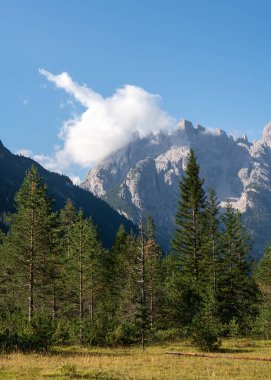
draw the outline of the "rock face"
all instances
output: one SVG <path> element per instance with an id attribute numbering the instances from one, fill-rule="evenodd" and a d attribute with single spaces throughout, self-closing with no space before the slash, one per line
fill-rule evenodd
<path id="1" fill-rule="evenodd" d="M 271 205 L 271 123 L 264 128 L 262 140 L 250 143 L 245 135 L 236 140 L 220 129 L 210 130 L 199 125 L 194 127 L 190 121 L 182 120 L 177 125 L 172 134 L 162 133 L 156 135 L 152 134 L 144 138 L 139 138 L 101 162 L 91 170 L 82 186 L 105 200 L 114 208 L 137 223 L 141 209 L 145 213 L 151 214 L 156 224 L 158 239 L 164 248 L 168 250 L 174 228 L 174 219 L 179 193 L 178 183 L 184 172 L 190 146 L 196 153 L 201 169 L 201 175 L 206 179 L 205 184 L 206 190 L 211 187 L 215 188 L 222 205 L 228 200 L 244 214 L 244 221 L 252 232 L 255 241 L 254 250 L 255 257 L 261 255 L 263 247 L 271 237 L 271 222 L 269 216 Z"/>

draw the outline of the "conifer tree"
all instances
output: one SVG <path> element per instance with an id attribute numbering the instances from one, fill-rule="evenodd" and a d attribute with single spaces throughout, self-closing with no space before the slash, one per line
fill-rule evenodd
<path id="1" fill-rule="evenodd" d="M 51 213 L 51 202 L 46 195 L 46 188 L 40 178 L 36 167 L 34 166 L 27 172 L 23 183 L 15 198 L 16 206 L 16 211 L 12 218 L 11 226 L 7 240 L 7 247 L 13 267 L 13 271 L 11 280 L 14 291 L 16 291 L 16 302 L 25 312 L 26 300 L 26 296 L 28 299 L 28 318 L 30 322 L 33 317 L 34 313 L 44 309 L 44 298 L 42 293 L 42 289 L 45 282 L 44 273 L 50 253 Z"/>
<path id="2" fill-rule="evenodd" d="M 200 169 L 197 163 L 194 151 L 190 148 L 186 170 L 184 175 L 179 183 L 180 191 L 180 197 L 176 214 L 176 226 L 175 235 L 173 241 L 173 249 L 179 257 L 179 262 L 184 282 L 188 284 L 196 286 L 199 285 L 203 275 L 202 270 L 202 245 L 203 223 L 203 213 L 205 209 L 206 198 L 203 188 L 203 180 L 200 179 L 199 172 Z"/>
<path id="3" fill-rule="evenodd" d="M 270 339 L 271 335 L 271 245 L 269 244 L 266 248 L 262 257 L 259 261 L 256 268 L 255 278 L 261 292 L 261 306 L 259 311 L 259 315 L 256 322 L 255 327 L 255 332 L 262 338 L 266 339 Z"/>
<path id="4" fill-rule="evenodd" d="M 163 291 L 162 286 L 161 259 L 161 250 L 160 246 L 156 243 L 155 236 L 155 226 L 151 216 L 148 216 L 146 223 L 146 232 L 145 255 L 146 277 L 146 290 L 147 302 L 149 310 L 150 322 L 150 327 L 153 328 L 155 323 L 161 316 L 162 295 Z"/>
<path id="5" fill-rule="evenodd" d="M 206 282 L 209 282 L 208 288 L 212 289 L 214 297 L 216 297 L 217 290 L 217 286 L 218 278 L 220 274 L 221 262 L 221 251 L 220 214 L 220 209 L 215 190 L 214 189 L 210 189 L 207 200 L 205 213 L 204 232 L 203 238 L 204 242 L 204 263 L 206 279 Z"/>
<path id="6" fill-rule="evenodd" d="M 77 220 L 77 212 L 73 204 L 69 199 L 67 201 L 64 207 L 60 212 L 59 227 L 59 244 L 61 245 L 61 249 L 59 265 L 59 278 L 60 300 L 61 308 L 60 312 L 62 316 L 70 317 L 71 318 L 75 317 L 74 309 L 75 309 L 74 303 L 76 303 L 76 293 L 71 280 L 71 275 L 73 272 L 73 267 L 74 265 L 72 252 L 73 238 L 73 229 L 75 224 Z"/>
<path id="7" fill-rule="evenodd" d="M 138 252 L 135 236 L 127 234 L 123 225 L 120 225 L 118 232 L 117 232 L 115 241 L 111 251 L 114 271 L 113 270 L 115 280 L 114 283 L 113 302 L 115 302 L 116 308 L 115 312 L 117 321 L 121 324 L 130 324 L 134 322 L 135 306 L 135 299 L 137 292 L 135 284 L 137 283 L 137 274 L 135 269 L 137 264 L 137 256 Z"/>
<path id="8" fill-rule="evenodd" d="M 86 322 L 90 326 L 94 321 L 96 310 L 102 304 L 105 287 L 103 254 L 105 253 L 99 241 L 96 229 L 93 223 L 90 219 L 85 218 L 81 209 L 76 216 L 76 220 L 72 226 L 70 238 L 71 244 L 70 257 L 67 263 L 69 272 L 69 282 L 70 288 L 74 291 L 69 293 L 70 296 L 68 301 L 72 316 L 78 321 L 79 331 L 79 341 L 82 343 L 85 337 L 83 334 L 83 326 Z"/>
<path id="9" fill-rule="evenodd" d="M 49 291 L 51 302 L 50 301 L 51 316 L 53 320 L 60 317 L 59 313 L 61 310 L 61 298 L 62 290 L 63 282 L 62 284 L 63 258 L 62 238 L 61 234 L 60 221 L 57 213 L 53 213 L 51 216 L 51 225 L 50 248 L 50 252 L 49 261 L 45 272 L 47 281 L 47 283 L 49 279 L 49 284 L 47 284 L 47 288 L 49 285 Z"/>
<path id="10" fill-rule="evenodd" d="M 199 309 L 202 297 L 202 292 L 206 283 L 203 248 L 204 240 L 203 236 L 204 232 L 204 213 L 206 205 L 206 198 L 203 186 L 203 181 L 199 175 L 200 168 L 197 162 L 194 151 L 190 148 L 185 174 L 179 183 L 180 191 L 180 197 L 176 214 L 176 226 L 175 235 L 172 244 L 174 260 L 180 275 L 175 271 L 174 277 L 168 278 L 177 282 L 172 288 L 182 292 L 178 296 L 180 300 L 180 305 L 181 312 L 177 314 L 182 316 L 182 323 L 187 323 Z M 168 308 L 171 309 L 174 305 Z"/>
<path id="11" fill-rule="evenodd" d="M 219 315 L 223 323 L 228 323 L 233 319 L 237 321 L 241 329 L 246 329 L 249 317 L 255 317 L 257 310 L 257 305 L 258 291 L 254 280 L 251 274 L 251 261 L 249 255 L 251 247 L 251 241 L 247 232 L 244 228 L 241 222 L 241 217 L 239 212 L 234 209 L 228 201 L 223 218 L 224 227 L 223 240 L 222 263 L 222 269 L 218 283 L 218 305 Z"/>
<path id="12" fill-rule="evenodd" d="M 141 342 L 141 346 L 144 351 L 145 347 L 146 334 L 149 324 L 149 319 L 147 303 L 146 276 L 146 251 L 145 247 L 146 243 L 146 234 L 144 226 L 143 219 L 142 215 L 141 215 L 138 227 L 139 227 L 139 233 L 137 249 L 138 249 L 138 254 L 137 258 L 138 262 L 138 275 L 139 291 L 137 307 L 136 312 L 136 318 L 138 322 L 140 328 Z"/>

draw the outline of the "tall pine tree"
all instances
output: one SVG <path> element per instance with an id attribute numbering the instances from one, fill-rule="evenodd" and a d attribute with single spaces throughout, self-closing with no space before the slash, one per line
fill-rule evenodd
<path id="1" fill-rule="evenodd" d="M 27 309 L 29 322 L 33 317 L 35 313 L 44 312 L 45 303 L 44 294 L 44 286 L 46 282 L 45 274 L 50 254 L 51 218 L 52 213 L 51 208 L 51 201 L 46 195 L 46 187 L 42 182 L 36 167 L 34 166 L 27 172 L 23 183 L 15 198 L 16 206 L 16 211 L 12 218 L 10 230 L 7 237 L 6 246 L 13 264 L 13 270 L 10 274 L 11 287 L 15 296 L 15 302 L 25 314 Z M 28 308 L 25 307 L 28 303 Z"/>
<path id="2" fill-rule="evenodd" d="M 194 151 L 190 149 L 185 173 L 179 183 L 180 193 L 176 215 L 176 229 L 174 238 L 172 244 L 173 251 L 180 275 L 173 276 L 177 282 L 181 281 L 181 289 L 180 301 L 183 313 L 182 317 L 184 323 L 196 313 L 200 306 L 201 298 L 201 294 L 206 282 L 204 267 L 203 240 L 204 228 L 204 213 L 206 205 L 206 198 L 203 186 L 203 182 L 199 174 L 200 168 L 197 162 Z M 180 284 L 176 284 L 175 288 L 180 290 Z"/>
<path id="3" fill-rule="evenodd" d="M 250 255 L 251 245 L 251 241 L 247 232 L 242 225 L 241 220 L 240 212 L 234 210 L 230 203 L 228 203 L 223 217 L 224 228 L 222 254 L 222 270 L 218 282 L 218 309 L 220 318 L 224 323 L 228 323 L 234 319 L 239 325 L 242 332 L 246 331 L 250 323 L 250 319 L 255 317 L 258 309 L 257 307 L 258 291 L 254 280 L 251 274 L 252 269 Z"/>

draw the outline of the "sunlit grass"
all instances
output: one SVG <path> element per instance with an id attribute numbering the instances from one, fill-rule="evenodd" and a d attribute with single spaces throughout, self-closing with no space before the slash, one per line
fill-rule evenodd
<path id="1" fill-rule="evenodd" d="M 17 353 L 0 355 L 0 379 L 105 379 L 191 379 L 254 379 L 271 379 L 271 362 L 267 362 L 224 359 L 222 355 L 245 357 L 271 357 L 271 341 L 229 340 L 223 343 L 223 352 L 214 354 L 219 358 L 211 358 L 191 357 L 168 355 L 169 351 L 188 352 L 198 352 L 195 348 L 190 346 L 188 342 L 179 342 L 157 346 L 148 347 L 143 353 L 139 347 L 133 348 L 85 348 L 75 347 L 63 348 L 57 347 L 47 354 L 23 354 Z"/>

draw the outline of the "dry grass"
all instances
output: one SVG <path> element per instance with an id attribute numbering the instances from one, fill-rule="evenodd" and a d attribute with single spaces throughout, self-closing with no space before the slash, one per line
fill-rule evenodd
<path id="1" fill-rule="evenodd" d="M 57 348 L 49 354 L 30 354 L 26 355 L 17 353 L 6 355 L 0 355 L 0 379 L 98 379 L 102 380 L 115 379 L 179 379 L 183 380 L 190 379 L 215 379 L 266 380 L 271 379 L 271 362 L 263 362 L 225 359 L 221 356 L 225 355 L 263 357 L 271 357 L 271 341 L 261 341 L 253 342 L 249 340 L 225 341 L 223 348 L 225 352 L 215 354 L 218 358 L 185 357 L 166 355 L 170 351 L 195 352 L 197 351 L 184 342 L 160 346 L 148 347 L 144 353 L 138 348 L 101 349 L 95 348 L 89 349 L 76 347 L 62 348 Z"/>

